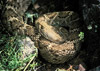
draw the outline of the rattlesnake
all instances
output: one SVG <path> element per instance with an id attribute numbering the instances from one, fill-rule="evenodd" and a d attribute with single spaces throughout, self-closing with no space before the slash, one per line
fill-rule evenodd
<path id="1" fill-rule="evenodd" d="M 81 30 L 79 28 L 80 23 L 79 25 L 79 19 L 77 14 L 72 11 L 64 11 L 60 12 L 56 12 L 44 14 L 41 18 L 40 16 L 36 22 L 36 26 L 39 30 L 39 31 L 45 38 L 50 40 L 51 41 L 55 43 L 61 43 L 67 40 L 70 41 L 71 40 L 75 40 L 77 38 L 72 39 L 74 38 L 72 36 L 71 39 L 69 37 L 71 36 L 68 36 L 72 33 L 76 33 Z M 79 35 L 75 36 L 78 37 L 78 36 Z"/>
<path id="2" fill-rule="evenodd" d="M 77 51 L 79 51 L 81 42 L 79 39 L 79 36 L 78 36 L 80 32 L 80 26 L 78 14 L 77 14 L 72 11 L 63 11 L 59 12 L 55 12 L 44 14 L 36 20 L 35 24 L 39 31 L 39 32 L 41 35 L 39 42 L 39 47 L 40 53 L 43 58 L 49 62 L 56 64 L 63 63 L 66 61 L 67 61 L 71 59 L 76 55 Z"/>
<path id="3" fill-rule="evenodd" d="M 4 25 L 7 29 L 10 32 L 14 34 L 17 33 L 17 34 L 29 36 L 34 42 L 37 41 L 35 42 L 39 42 L 35 44 L 38 45 L 40 52 L 40 53 L 44 59 L 48 61 L 49 62 L 58 64 L 60 63 L 64 63 L 64 62 L 69 60 L 74 57 L 77 52 L 80 48 L 80 41 L 78 36 L 80 31 L 79 20 L 78 15 L 72 11 L 68 11 L 56 12 L 44 14 L 36 20 L 35 25 L 35 27 L 29 25 L 25 23 L 24 22 L 22 17 L 30 4 L 29 0 L 28 3 L 29 1 L 28 5 L 24 7 L 24 3 L 26 3 L 27 5 L 27 0 L 16 1 L 8 0 L 3 13 L 3 21 Z M 40 35 L 38 39 L 39 41 L 36 40 L 35 28 L 37 29 L 41 36 Z"/>
<path id="4" fill-rule="evenodd" d="M 35 31 L 33 26 L 27 25 L 29 24 L 24 23 L 23 18 L 24 14 L 31 2 L 31 0 L 7 0 L 6 3 L 5 7 L 2 12 L 3 23 L 5 27 L 7 30 L 8 31 L 11 33 L 13 33 L 15 36 L 17 34 L 29 36 L 32 40 L 34 40 L 35 32 L 33 31 Z"/>

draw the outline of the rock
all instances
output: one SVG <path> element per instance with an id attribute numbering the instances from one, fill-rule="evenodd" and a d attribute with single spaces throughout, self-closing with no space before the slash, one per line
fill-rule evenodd
<path id="1" fill-rule="evenodd" d="M 34 57 L 38 56 L 38 49 L 34 46 L 34 42 L 28 37 L 25 38 L 20 40 L 19 39 L 20 50 L 22 54 L 21 59 L 23 59 L 31 55 L 34 55 L 36 56 Z M 37 55 L 35 55 L 35 54 L 36 54 Z"/>

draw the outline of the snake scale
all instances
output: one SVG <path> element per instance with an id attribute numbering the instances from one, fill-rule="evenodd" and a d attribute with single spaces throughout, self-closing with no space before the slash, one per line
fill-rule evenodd
<path id="1" fill-rule="evenodd" d="M 39 48 L 38 48 L 42 57 L 49 62 L 56 64 L 63 63 L 70 60 L 71 59 L 76 55 L 77 51 L 79 51 L 81 42 L 80 42 L 79 38 L 80 26 L 78 14 L 74 13 L 73 11 L 69 11 L 55 12 L 44 14 L 38 18 L 35 22 L 35 27 L 32 26 L 25 23 L 24 24 L 23 17 L 23 16 L 25 12 L 30 4 L 31 0 L 7 0 L 7 4 L 5 6 L 4 13 L 3 11 L 3 16 L 4 20 L 3 21 L 4 25 L 7 29 L 10 32 L 14 34 L 16 33 L 20 35 L 24 35 L 28 36 L 35 42 L 39 42 L 35 44 L 38 45 Z M 35 29 L 36 27 L 37 31 L 41 36 L 39 36 L 38 41 L 36 39 Z M 28 4 L 25 6 L 23 5 Z"/>
<path id="2" fill-rule="evenodd" d="M 3 17 L 3 22 L 5 27 L 9 32 L 14 34 L 14 35 L 18 34 L 21 35 L 25 35 L 29 36 L 33 41 L 34 39 L 35 34 L 34 31 L 34 27 L 29 25 L 25 23 L 24 24 L 23 18 L 24 14 L 31 2 L 31 0 L 7 0 L 6 3 L 5 8 L 4 8 L 2 13 Z"/>
<path id="3" fill-rule="evenodd" d="M 39 32 L 42 36 L 40 38 L 39 43 L 40 53 L 43 58 L 49 62 L 56 64 L 63 63 L 70 60 L 71 59 L 75 56 L 78 51 L 79 51 L 81 42 L 80 43 L 79 36 L 78 36 L 80 32 L 80 26 L 78 14 L 72 11 L 62 11 L 60 12 L 55 12 L 44 14 L 37 19 L 35 23 L 36 27 L 38 28 Z"/>

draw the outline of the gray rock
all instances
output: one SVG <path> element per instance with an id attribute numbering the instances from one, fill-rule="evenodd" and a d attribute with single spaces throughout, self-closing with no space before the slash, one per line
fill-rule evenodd
<path id="1" fill-rule="evenodd" d="M 21 47 L 22 57 L 21 58 L 23 59 L 31 55 L 32 53 L 34 55 L 35 53 L 37 57 L 38 53 L 38 51 L 36 47 L 34 46 L 34 42 L 28 37 L 25 38 L 20 40 L 19 41 L 19 42 L 21 46 L 20 49 Z"/>

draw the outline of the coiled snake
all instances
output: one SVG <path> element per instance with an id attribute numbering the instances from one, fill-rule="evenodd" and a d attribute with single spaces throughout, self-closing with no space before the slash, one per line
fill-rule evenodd
<path id="1" fill-rule="evenodd" d="M 23 18 L 23 15 L 27 9 L 30 3 L 28 3 L 28 5 L 24 7 L 24 4 L 22 3 L 27 3 L 27 0 L 25 0 L 25 2 L 22 0 L 18 2 L 14 1 L 13 2 L 9 0 L 8 0 L 7 5 L 5 7 L 3 14 L 3 18 L 4 18 L 3 22 L 8 31 L 15 34 L 16 33 L 21 35 L 25 35 L 30 37 L 34 42 L 39 42 L 35 44 L 37 45 L 38 44 L 39 50 L 42 57 L 49 62 L 56 64 L 63 63 L 71 59 L 76 55 L 77 51 L 79 51 L 81 42 L 79 39 L 80 27 L 79 18 L 77 14 L 72 11 L 53 12 L 51 13 L 44 14 L 37 19 L 35 23 L 35 27 L 31 26 L 25 23 L 24 22 L 22 16 Z M 38 41 L 37 41 L 36 40 L 35 38 L 37 37 L 34 30 L 35 30 L 36 27 L 37 30 L 40 34 L 42 36 L 40 36 Z M 15 5 L 17 6 L 14 6 Z"/>
<path id="2" fill-rule="evenodd" d="M 52 63 L 57 63 L 55 64 L 64 63 L 66 61 L 70 60 L 71 59 L 75 56 L 77 52 L 80 48 L 80 44 L 81 44 L 79 39 L 80 27 L 79 18 L 77 14 L 72 11 L 63 11 L 61 12 L 54 12 L 45 14 L 38 18 L 35 23 L 37 28 L 38 28 L 39 32 L 42 36 L 40 38 L 39 43 L 39 47 L 40 53 L 44 59 Z"/>

